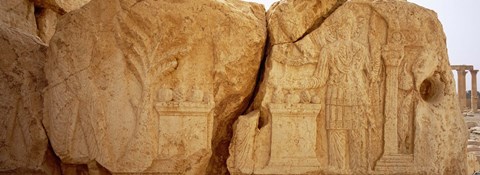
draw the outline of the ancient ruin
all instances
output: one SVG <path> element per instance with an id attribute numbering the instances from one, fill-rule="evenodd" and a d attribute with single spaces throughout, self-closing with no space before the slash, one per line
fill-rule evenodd
<path id="1" fill-rule="evenodd" d="M 465 134 L 463 120 L 460 116 L 455 98 L 454 82 L 448 63 L 441 27 L 433 12 L 410 3 L 399 1 L 348 1 L 339 7 L 315 29 L 304 28 L 304 37 L 295 38 L 296 35 L 289 35 L 294 39 L 286 43 L 270 43 L 266 66 L 260 88 L 249 114 L 240 117 L 234 127 L 234 134 L 230 148 L 231 154 L 227 163 L 231 173 L 236 174 L 425 174 L 454 174 L 458 172 L 465 172 L 463 163 L 452 163 L 465 158 L 464 143 L 465 135 L 450 135 L 449 131 L 458 131 Z M 296 4 L 292 1 L 281 1 L 269 10 L 267 17 L 278 17 L 275 19 L 289 21 L 288 12 L 281 10 L 288 2 L 292 6 L 305 4 Z M 436 162 L 446 162 L 448 168 L 435 166 Z M 454 152 L 439 153 L 448 149 Z M 270 33 L 272 38 L 276 37 L 275 33 Z M 435 136 L 429 134 L 433 132 L 439 133 Z M 277 18 L 284 13 L 284 18 Z M 290 34 L 285 32 L 281 36 Z"/>
<path id="2" fill-rule="evenodd" d="M 477 113 L 478 111 L 478 98 L 477 93 L 472 93 L 471 100 L 471 106 L 470 110 L 469 111 L 467 105 L 466 90 L 466 74 L 469 73 L 471 74 L 471 92 L 477 92 L 477 76 L 478 70 L 475 70 L 473 66 L 471 65 L 452 65 L 451 68 L 457 72 L 457 79 L 458 97 L 461 110 L 466 111 L 468 110 L 470 113 Z"/>
<path id="3" fill-rule="evenodd" d="M 449 65 L 444 32 L 435 12 L 403 0 L 281 0 L 267 10 L 259 4 L 235 0 L 0 0 L 0 56 L 0 110 L 2 131 L 0 135 L 0 174 L 100 174 L 239 174 L 312 174 L 325 175 L 350 174 L 463 175 L 479 167 L 476 160 L 480 152 L 480 143 L 470 137 L 467 156 L 467 130 L 461 113 L 466 107 L 464 95 L 456 95 L 452 69 L 459 71 L 459 94 L 465 94 L 465 71 L 472 73 L 472 90 L 476 90 L 476 71 L 473 67 Z M 472 104 L 478 104 L 476 93 L 472 93 Z M 471 124 L 471 134 L 477 125 Z"/>
<path id="4" fill-rule="evenodd" d="M 478 114 L 478 99 L 477 88 L 477 76 L 478 70 L 475 70 L 473 65 L 452 65 L 451 69 L 457 72 L 457 78 L 458 87 L 457 95 L 458 93 L 459 104 L 465 117 L 465 122 L 470 133 L 469 136 L 467 148 L 467 174 L 471 174 L 474 172 L 480 171 L 480 126 L 479 128 L 480 120 L 480 114 Z M 466 74 L 470 72 L 471 78 L 471 82 L 470 105 L 467 105 L 466 80 Z M 470 106 L 470 108 L 467 107 Z"/>

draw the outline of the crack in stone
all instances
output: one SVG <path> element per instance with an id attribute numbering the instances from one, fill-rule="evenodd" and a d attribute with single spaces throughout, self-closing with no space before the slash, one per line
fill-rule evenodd
<path id="1" fill-rule="evenodd" d="M 320 27 L 327 18 L 341 6 L 348 0 L 338 0 L 335 5 L 333 5 L 329 11 L 328 9 L 328 12 L 316 19 L 314 23 L 304 32 L 304 34 L 292 42 L 281 42 L 270 45 L 272 46 L 286 44 L 295 43 L 302 40 L 304 38 L 314 31 Z"/>

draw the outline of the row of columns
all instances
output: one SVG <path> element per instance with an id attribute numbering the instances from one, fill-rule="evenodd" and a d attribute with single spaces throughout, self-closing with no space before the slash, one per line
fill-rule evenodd
<path id="1" fill-rule="evenodd" d="M 457 76 L 458 76 L 457 80 L 458 84 L 458 91 L 459 103 L 462 110 L 468 110 L 467 108 L 466 87 L 466 79 L 467 69 L 469 73 L 470 71 L 471 77 L 471 86 L 472 84 L 471 93 L 471 111 L 469 111 L 476 114 L 478 110 L 477 105 L 478 101 L 477 90 L 477 76 L 478 70 L 474 70 L 473 66 L 469 65 L 451 65 L 452 69 L 457 71 Z"/>

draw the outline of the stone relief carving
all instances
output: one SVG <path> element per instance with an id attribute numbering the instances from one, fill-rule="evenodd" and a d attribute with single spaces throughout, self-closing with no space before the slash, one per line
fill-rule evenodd
<path id="1" fill-rule="evenodd" d="M 14 1 L 4 0 L 0 11 L 5 17 L 0 20 L 0 103 L 1 125 L 6 132 L 0 132 L 0 174 L 288 174 L 419 174 L 463 174 L 465 170 L 465 127 L 460 116 L 442 28 L 434 12 L 402 0 L 328 0 L 316 1 L 283 0 L 274 4 L 266 15 L 262 5 L 234 0 L 159 1 L 155 0 L 95 0 L 81 8 L 88 0 L 58 0 Z M 468 163 L 475 163 L 470 155 Z M 469 150 L 478 149 L 470 144 Z"/>
<path id="2" fill-rule="evenodd" d="M 45 55 L 42 51 L 47 46 L 38 38 L 23 30 L 20 25 L 15 28 L 0 20 L 0 121 L 0 174 L 60 174 L 60 168 L 55 162 L 55 156 L 53 152 L 49 147 L 49 141 L 41 122 L 43 111 L 43 98 L 41 91 L 47 84 L 44 77 L 43 68 Z M 17 8 L 23 8 L 23 4 L 31 2 L 17 2 Z M 11 4 L 8 2 L 1 8 L 6 8 Z M 12 8 L 11 13 L 19 13 Z"/>
<path id="3" fill-rule="evenodd" d="M 54 150 L 63 163 L 71 165 L 71 169 L 77 168 L 82 164 L 98 164 L 114 174 L 221 174 L 226 172 L 225 163 L 215 163 L 226 159 L 224 150 L 216 147 L 222 146 L 223 141 L 228 135 L 224 121 L 231 121 L 244 110 L 253 91 L 266 37 L 266 30 L 263 10 L 260 5 L 241 1 L 137 1 L 127 1 L 107 0 L 105 1 L 92 1 L 82 8 L 67 15 L 59 21 L 59 29 L 51 41 L 45 70 L 49 84 L 45 91 L 45 115 L 43 120 Z"/>
<path id="4" fill-rule="evenodd" d="M 431 164 L 437 160 L 449 164 L 450 155 L 436 155 L 425 150 L 432 144 L 439 146 L 458 147 L 452 143 L 427 142 L 438 133 L 428 133 L 425 128 L 436 126 L 455 128 L 461 127 L 461 118 L 446 119 L 442 116 L 456 116 L 456 110 L 441 114 L 431 110 L 449 111 L 448 106 L 454 106 L 452 89 L 446 53 L 441 28 L 435 16 L 429 11 L 407 2 L 393 1 L 358 1 L 347 2 L 340 7 L 315 30 L 297 42 L 272 45 L 267 63 L 262 86 L 253 106 L 254 112 L 240 117 L 237 122 L 230 148 L 229 169 L 232 174 L 389 174 L 401 173 L 420 174 L 428 172 L 443 172 L 453 171 Z M 454 164 L 451 168 L 463 172 L 464 165 Z M 457 159 L 463 156 L 461 152 L 456 152 Z M 427 119 L 428 116 L 437 116 L 436 119 Z M 455 120 L 455 124 L 450 123 L 446 120 Z M 435 132 L 445 131 L 441 129 Z"/>
<path id="5" fill-rule="evenodd" d="M 210 141 L 212 136 L 211 132 L 212 128 L 212 115 L 210 113 L 214 106 L 214 102 L 208 99 L 212 98 L 204 98 L 204 92 L 198 89 L 184 92 L 183 88 L 179 88 L 174 93 L 172 89 L 164 88 L 159 91 L 159 100 L 156 104 L 155 107 L 159 117 L 158 122 L 159 133 L 158 150 L 158 158 L 162 164 L 169 164 L 168 168 L 164 168 L 160 171 L 172 173 L 182 173 L 174 165 L 181 165 L 184 161 L 190 157 L 202 157 L 207 155 L 209 149 L 211 149 Z"/>

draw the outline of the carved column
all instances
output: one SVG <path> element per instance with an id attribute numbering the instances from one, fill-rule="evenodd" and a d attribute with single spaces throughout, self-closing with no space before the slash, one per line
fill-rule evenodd
<path id="1" fill-rule="evenodd" d="M 386 68 L 386 84 L 385 109 L 384 113 L 385 117 L 385 121 L 384 132 L 385 136 L 384 155 L 398 154 L 398 147 L 397 109 L 398 81 L 398 68 L 403 58 L 403 48 L 390 47 L 394 49 L 388 50 L 384 50 L 384 53 L 382 54 Z"/>
<path id="2" fill-rule="evenodd" d="M 413 154 L 400 154 L 399 151 L 398 126 L 397 120 L 398 112 L 398 92 L 399 66 L 404 57 L 403 45 L 394 43 L 384 48 L 382 55 L 386 68 L 386 87 L 384 117 L 385 117 L 384 132 L 384 152 L 381 158 L 377 163 L 375 167 L 375 171 L 382 172 L 403 172 L 410 169 L 414 166 L 414 161 Z"/>
<path id="3" fill-rule="evenodd" d="M 465 79 L 466 73 L 465 68 L 459 68 L 461 69 L 457 69 L 458 83 L 458 90 L 459 102 L 460 108 L 462 111 L 466 109 L 466 77 Z"/>
<path id="4" fill-rule="evenodd" d="M 477 76 L 478 70 L 470 70 L 472 81 L 471 80 L 472 85 L 471 98 L 471 111 L 472 113 L 476 113 L 477 111 L 478 96 L 477 95 Z"/>

